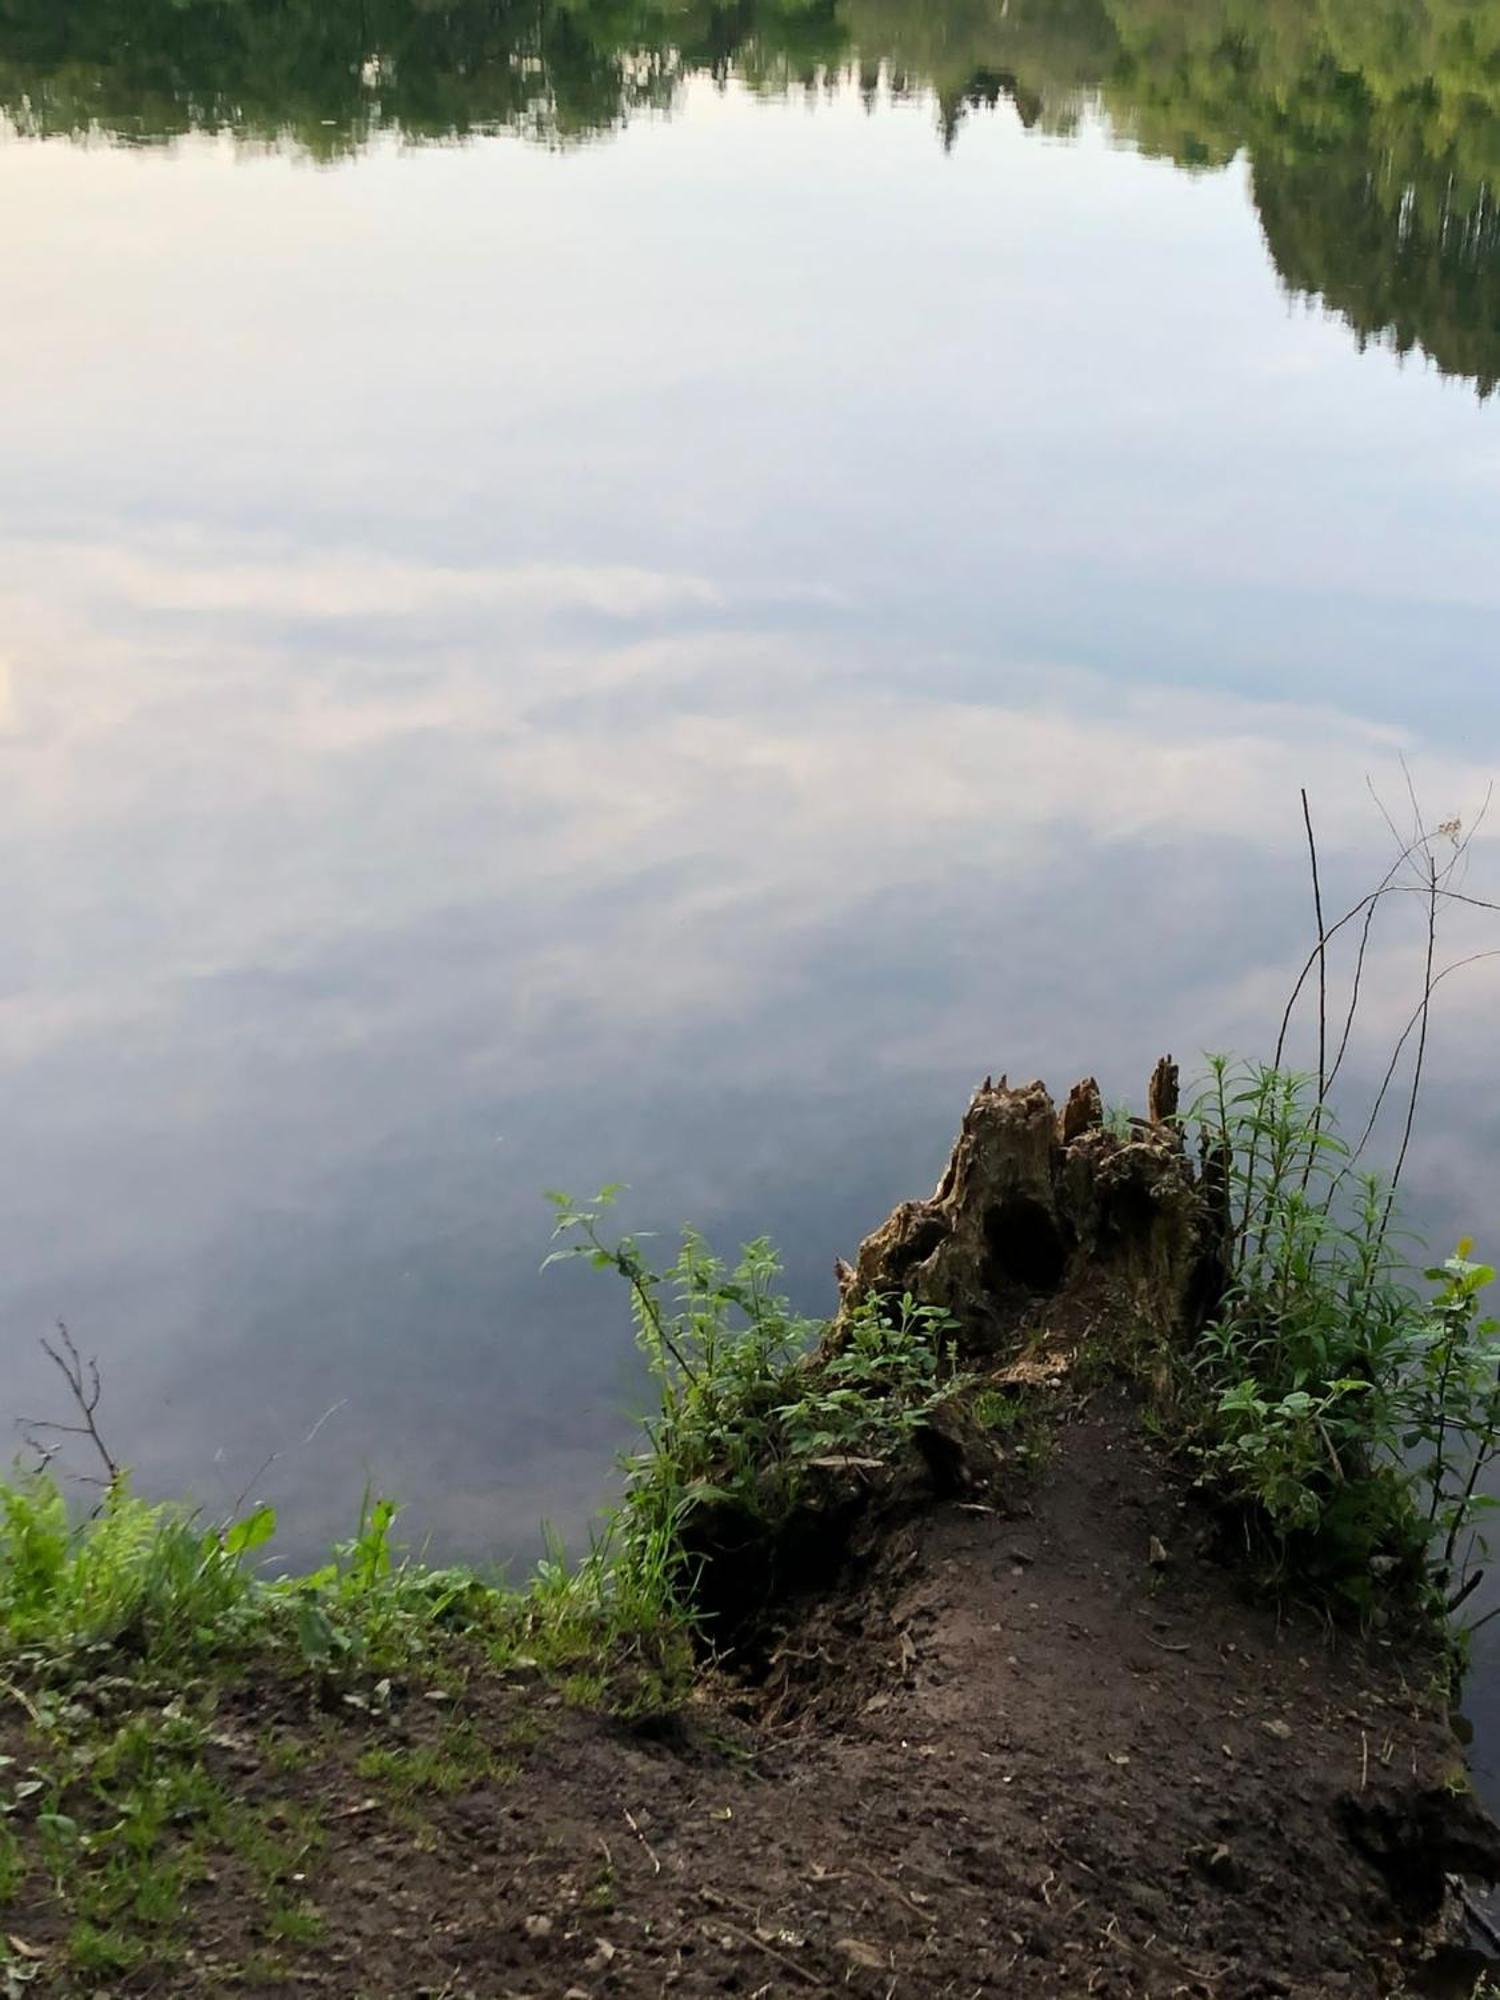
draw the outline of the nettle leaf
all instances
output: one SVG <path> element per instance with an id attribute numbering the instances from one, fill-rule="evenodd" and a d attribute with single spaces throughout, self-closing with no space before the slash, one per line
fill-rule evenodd
<path id="1" fill-rule="evenodd" d="M 276 1509 L 269 1504 L 262 1504 L 229 1528 L 223 1538 L 224 1553 L 232 1557 L 238 1557 L 261 1547 L 274 1535 L 277 1524 Z"/>

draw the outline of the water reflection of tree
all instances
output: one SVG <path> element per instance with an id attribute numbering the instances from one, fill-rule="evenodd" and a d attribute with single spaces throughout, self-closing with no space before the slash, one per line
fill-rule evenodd
<path id="1" fill-rule="evenodd" d="M 1500 215 L 1484 192 L 1467 205 L 1459 197 L 1433 215 L 1365 160 L 1336 159 L 1309 166 L 1270 165 L 1255 171 L 1255 193 L 1267 244 L 1288 288 L 1316 297 L 1347 320 L 1362 341 L 1387 341 L 1403 354 L 1420 348 L 1447 374 L 1469 377 L 1486 398 L 1500 383 Z"/>
<path id="2" fill-rule="evenodd" d="M 932 92 L 947 143 L 977 108 L 1009 101 L 1027 124 L 1063 131 L 1094 101 L 1142 148 L 1188 166 L 1216 167 L 1245 151 L 1270 250 L 1289 288 L 1321 297 L 1365 339 L 1418 349 L 1489 393 L 1500 374 L 1500 0 L 523 0 L 66 0 L 0 0 L 0 107 L 23 133 L 155 141 L 202 128 L 333 158 L 390 131 L 424 141 L 506 129 L 566 145 L 671 103 L 686 76 L 740 77 L 758 89 L 812 88 L 849 65 L 865 94 Z"/>
<path id="3" fill-rule="evenodd" d="M 1223 164 L 1241 151 L 1251 158 L 1256 203 L 1274 262 L 1289 290 L 1318 297 L 1349 321 L 1360 339 L 1427 353 L 1443 372 L 1467 376 L 1488 396 L 1500 376 L 1500 4 L 1491 0 L 1251 0 L 1108 0 L 1120 50 L 1103 94 L 1112 115 L 1142 147 L 1190 166 Z"/>
<path id="4" fill-rule="evenodd" d="M 610 130 L 636 112 L 667 108 L 686 75 L 745 72 L 782 85 L 844 59 L 848 47 L 832 0 L 695 0 L 672 8 L 615 0 L 245 0 L 0 0 L 0 106 L 18 131 L 35 136 L 108 136 L 147 145 L 198 130 L 227 131 L 249 142 L 284 144 L 330 159 L 392 131 L 409 140 L 440 140 L 508 129 L 557 144 Z"/>

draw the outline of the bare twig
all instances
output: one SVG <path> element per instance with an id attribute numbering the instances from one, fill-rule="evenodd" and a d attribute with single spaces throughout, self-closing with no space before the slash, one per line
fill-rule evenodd
<path id="1" fill-rule="evenodd" d="M 644 1850 L 652 1865 L 654 1876 L 661 1873 L 661 1862 L 630 1810 L 626 1808 L 623 1813 L 627 1823 Z"/>
<path id="2" fill-rule="evenodd" d="M 1399 849 L 1379 884 L 1330 925 L 1326 920 L 1321 893 L 1321 873 L 1308 796 L 1302 792 L 1303 818 L 1312 870 L 1317 937 L 1295 981 L 1283 1013 L 1272 1067 L 1282 1069 L 1297 1004 L 1316 971 L 1318 990 L 1318 1118 L 1346 1061 L 1362 997 L 1374 919 L 1387 895 L 1421 895 L 1426 907 L 1426 953 L 1420 1002 L 1396 1044 L 1357 1145 L 1338 1173 L 1332 1176 L 1324 1204 L 1331 1202 L 1365 1153 L 1396 1078 L 1403 1053 L 1413 1032 L 1419 1037 L 1402 1130 L 1381 1234 L 1388 1232 L 1395 1194 L 1410 1151 L 1425 1072 L 1434 991 L 1452 972 L 1490 955 L 1477 952 L 1437 972 L 1435 966 L 1439 912 L 1451 904 L 1500 913 L 1500 904 L 1455 886 L 1493 801 L 1493 783 L 1467 826 L 1458 817 L 1431 830 L 1424 825 L 1411 771 L 1403 760 L 1402 773 L 1415 820 L 1410 835 L 1404 834 L 1371 780 L 1365 782 Z M 1331 1064 L 1328 1057 L 1329 946 L 1346 927 L 1361 921 L 1348 1000 Z M 1444 835 L 1452 839 L 1453 855 L 1440 862 L 1433 839 Z"/>
<path id="3" fill-rule="evenodd" d="M 1493 913 L 1500 912 L 1500 901 L 1478 897 L 1445 886 L 1440 889 L 1441 900 Z M 1394 885 L 1399 893 L 1428 895 L 1428 889 L 1425 883 L 1421 886 L 1400 884 Z"/>
<path id="4" fill-rule="evenodd" d="M 1401 751 L 1398 755 L 1398 760 L 1405 784 L 1409 801 L 1412 809 L 1414 838 L 1424 840 L 1424 816 L 1417 793 L 1410 766 L 1405 754 Z"/>
<path id="5" fill-rule="evenodd" d="M 824 1985 L 823 1981 L 752 1933 L 719 1918 L 722 1928 L 764 1953 L 805 1984 L 816 1987 Z"/>
<path id="6" fill-rule="evenodd" d="M 1429 851 L 1427 858 L 1430 888 L 1426 948 L 1418 1043 L 1401 1144 L 1392 1173 L 1381 1228 L 1382 1241 L 1388 1227 L 1412 1137 L 1423 1074 L 1434 984 L 1433 970 L 1436 950 L 1438 899 L 1438 874 L 1436 861 Z"/>
<path id="7" fill-rule="evenodd" d="M 1371 911 L 1389 893 L 1414 892 L 1416 885 L 1398 884 L 1394 878 L 1414 850 L 1403 848 L 1380 885 L 1360 898 L 1338 919 L 1324 931 L 1320 944 L 1313 947 L 1300 971 L 1287 1001 L 1278 1033 L 1272 1067 L 1279 1069 L 1283 1066 L 1286 1046 L 1296 1005 L 1308 980 L 1316 968 L 1328 944 L 1361 915 Z"/>
<path id="8" fill-rule="evenodd" d="M 1308 845 L 1318 942 L 1318 1065 L 1317 1069 L 1318 1103 L 1320 1111 L 1327 1094 L 1327 946 L 1318 855 L 1307 789 L 1303 787 L 1300 795 Z"/>
<path id="9" fill-rule="evenodd" d="M 55 1456 L 56 1447 L 45 1444 L 43 1439 L 76 1436 L 88 1440 L 101 1460 L 107 1476 L 103 1483 L 113 1488 L 123 1478 L 123 1470 L 106 1445 L 95 1418 L 102 1394 L 97 1358 L 83 1359 L 65 1323 L 59 1321 L 57 1330 L 60 1347 L 44 1337 L 39 1341 L 43 1351 L 62 1375 L 81 1420 L 74 1424 L 23 1417 L 17 1423 L 46 1464 Z"/>
<path id="10" fill-rule="evenodd" d="M 1339 1046 L 1327 1081 L 1330 1091 L 1341 1069 L 1349 1045 L 1361 995 L 1363 976 L 1373 923 L 1383 897 L 1394 885 L 1395 878 L 1408 856 L 1404 849 L 1394 861 L 1374 894 L 1368 898 L 1355 963 L 1349 1001 Z"/>
<path id="11" fill-rule="evenodd" d="M 931 1925 L 933 1921 L 930 1912 L 924 1911 L 911 1897 L 869 1865 L 861 1861 L 856 1861 L 855 1866 L 889 1895 L 906 1906 L 923 1922 Z"/>
<path id="12" fill-rule="evenodd" d="M 1446 1600 L 1446 1610 L 1449 1615 L 1456 1611 L 1483 1582 L 1485 1573 L 1483 1570 L 1472 1570 L 1462 1585 Z M 1457 1529 L 1450 1538 L 1447 1566 L 1451 1571 L 1451 1550 L 1456 1541 Z M 1472 1491 L 1464 1495 L 1465 1504 L 1472 1498 Z"/>
<path id="13" fill-rule="evenodd" d="M 1415 844 L 1408 843 L 1397 828 L 1395 821 L 1380 795 L 1376 790 L 1373 779 L 1366 774 L 1366 787 L 1385 821 L 1399 849 L 1403 850 L 1403 860 L 1410 854 L 1415 852 Z"/>
<path id="14" fill-rule="evenodd" d="M 229 1513 L 229 1520 L 237 1518 L 255 1488 L 267 1472 L 287 1454 L 285 1448 L 278 1448 L 267 1455 L 231 1502 Z M 318 1419 L 296 1448 L 301 1449 L 311 1445 L 327 1424 L 340 1410 L 347 1406 L 348 1398 L 341 1398 L 328 1408 Z"/>
<path id="15" fill-rule="evenodd" d="M 21 1707 L 25 1710 L 33 1724 L 39 1728 L 43 1727 L 41 1714 L 36 1705 L 24 1690 L 8 1679 L 0 1678 L 0 1694 L 8 1695 Z"/>
<path id="16" fill-rule="evenodd" d="M 1311 948 L 1286 1002 L 1276 1042 L 1272 1068 L 1282 1069 L 1292 1020 L 1308 980 L 1327 963 L 1327 947 L 1353 921 L 1364 918 L 1350 1002 L 1335 1059 L 1326 1081 L 1330 1089 L 1344 1059 L 1358 1006 L 1371 927 L 1380 902 L 1389 894 L 1418 894 L 1429 900 L 1433 889 L 1428 870 L 1418 865 L 1418 858 L 1431 859 L 1430 836 L 1419 827 L 1413 839 L 1403 836 L 1370 780 L 1365 780 L 1371 794 L 1399 848 L 1380 884 L 1360 898 L 1331 925 L 1320 924 L 1319 941 Z M 1491 783 L 1479 808 L 1461 838 L 1455 838 L 1453 858 L 1438 872 L 1439 900 L 1500 913 L 1500 902 L 1471 895 L 1453 885 L 1453 878 L 1489 813 L 1495 790 Z M 1418 877 L 1413 882 L 1396 879 L 1410 866 Z"/>
<path id="17" fill-rule="evenodd" d="M 1430 990 L 1408 1020 L 1395 1044 L 1391 1058 L 1359 1141 L 1353 1150 L 1345 1172 L 1352 1170 L 1362 1156 L 1371 1137 L 1397 1071 L 1401 1054 L 1411 1036 L 1421 1024 L 1432 996 L 1448 977 L 1475 964 L 1500 957 L 1500 949 L 1492 949 L 1468 955 L 1446 966 L 1432 978 Z"/>

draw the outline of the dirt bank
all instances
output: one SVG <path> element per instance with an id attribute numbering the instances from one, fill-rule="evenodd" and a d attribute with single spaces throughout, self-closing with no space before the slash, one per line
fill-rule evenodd
<path id="1" fill-rule="evenodd" d="M 144 1967 L 91 1989 L 122 1993 L 518 1996 L 872 1995 L 1383 1996 L 1394 1994 L 1442 1897 L 1446 1867 L 1485 1861 L 1492 1840 L 1461 1792 L 1461 1759 L 1434 1695 L 1435 1663 L 1246 1604 L 1223 1569 L 1196 1551 L 1200 1523 L 1110 1393 L 1060 1412 L 1051 1464 L 1018 1504 L 982 1498 L 920 1510 L 883 1537 L 857 1573 L 788 1630 L 766 1687 L 709 1689 L 680 1727 L 629 1729 L 571 1708 L 543 1684 L 476 1674 L 456 1701 L 398 1690 L 388 1719 L 309 1712 L 305 1690 L 241 1690 L 208 1753 L 220 1775 L 273 1826 L 312 1829 L 294 1889 L 306 1936 L 281 1937 L 233 1865 L 191 1888 L 193 1951 L 173 1969 Z M 49 1956 L 57 1928 L 43 1895 L 7 1912 L 6 1927 Z"/>
<path id="2" fill-rule="evenodd" d="M 0 1680 L 0 1806 L 28 1836 L 30 1861 L 9 1865 L 0 1821 L 0 1987 L 72 1994 L 429 1996 L 429 2000 L 614 2000 L 833 1993 L 892 2000 L 1001 1995 L 1385 2000 L 1411 1990 L 1466 1992 L 1443 1959 L 1460 1911 L 1452 1876 L 1494 1877 L 1500 1839 L 1472 1800 L 1446 1710 L 1446 1657 L 1410 1618 L 1362 1635 L 1252 1598 L 1180 1468 L 1150 1441 L 1121 1360 L 1144 1324 L 1159 1338 L 1191 1324 L 1217 1270 L 1213 1178 L 1188 1165 L 1174 1119 L 1175 1073 L 1160 1066 L 1148 1118 L 1124 1136 L 1103 1131 L 1093 1086 L 1077 1089 L 1059 1120 L 1041 1086 L 977 1093 L 945 1179 L 930 1201 L 904 1204 L 841 1272 L 844 1305 L 907 1284 L 951 1310 L 969 1379 L 890 1459 L 811 1457 L 795 1511 L 772 1539 L 733 1495 L 699 1505 L 691 1530 L 720 1652 L 681 1711 L 628 1724 L 597 1713 L 598 1679 L 562 1682 L 524 1661 L 502 1672 L 463 1637 L 418 1679 L 244 1668 L 186 1690 L 192 1722 L 166 1688 L 149 1697 L 104 1660 L 67 1695 L 84 1722 L 66 1779 L 26 1778 L 70 1732 L 56 1697 Z M 100 1861 L 69 1908 L 57 1885 L 82 1841 Z M 124 1817 L 101 1780 L 133 1773 Z M 1008 1413 L 1002 1425 L 979 1422 L 985 1398 Z"/>

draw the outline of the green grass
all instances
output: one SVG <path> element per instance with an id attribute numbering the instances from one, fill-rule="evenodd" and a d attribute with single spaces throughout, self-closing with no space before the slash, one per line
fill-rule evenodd
<path id="1" fill-rule="evenodd" d="M 277 1776 L 289 1776 L 306 1769 L 316 1761 L 317 1749 L 302 1736 L 279 1727 L 261 1730 L 256 1740 L 257 1751 L 266 1768 Z"/>
<path id="2" fill-rule="evenodd" d="M 964 1408 L 972 1421 L 1002 1444 L 1010 1459 L 1029 1477 L 1034 1477 L 1049 1464 L 1055 1445 L 1055 1428 L 1051 1412 L 1037 1394 L 1017 1387 L 979 1386 L 965 1401 Z"/>
<path id="3" fill-rule="evenodd" d="M 488 1780 L 510 1780 L 519 1768 L 512 1761 L 498 1759 L 471 1725 L 459 1722 L 448 1726 L 434 1745 L 380 1746 L 364 1752 L 355 1763 L 356 1774 L 368 1782 L 388 1788 L 395 1796 L 408 1799 L 423 1793 L 444 1797 L 458 1795 Z"/>
<path id="4" fill-rule="evenodd" d="M 0 1825 L 0 1908 L 13 1902 L 19 1891 L 27 1871 L 27 1864 L 23 1847 L 15 1832 L 8 1826 Z"/>
<path id="5" fill-rule="evenodd" d="M 0 1484 L 0 1677 L 15 1663 L 34 1700 L 103 1676 L 154 1686 L 275 1666 L 336 1689 L 339 1700 L 378 1714 L 396 1677 L 419 1670 L 438 1681 L 458 1654 L 482 1657 L 500 1669 L 527 1664 L 553 1676 L 571 1700 L 645 1713 L 679 1703 L 694 1676 L 694 1562 L 685 1528 L 698 1507 L 727 1497 L 770 1525 L 794 1508 L 811 1469 L 840 1455 L 892 1457 L 957 1383 L 947 1316 L 910 1298 L 870 1301 L 851 1317 L 836 1345 L 820 1347 L 823 1326 L 795 1314 L 776 1290 L 777 1260 L 765 1240 L 750 1244 L 730 1269 L 691 1231 L 665 1273 L 650 1270 L 633 1238 L 607 1245 L 597 1226 L 610 1193 L 592 1210 L 558 1199 L 558 1256 L 580 1254 L 625 1276 L 659 1401 L 642 1449 L 626 1462 L 626 1495 L 579 1562 L 550 1545 L 524 1588 L 509 1591 L 465 1568 L 433 1568 L 402 1555 L 392 1541 L 397 1508 L 385 1498 L 365 1502 L 354 1535 L 309 1575 L 266 1579 L 256 1560 L 278 1525 L 269 1505 L 222 1524 L 135 1497 L 124 1475 L 113 1476 L 99 1504 L 81 1519 L 49 1470 Z M 307 1753 L 300 1741 L 267 1747 L 275 1768 L 289 1776 Z"/>
<path id="6" fill-rule="evenodd" d="M 237 1969 L 227 1971 L 222 1975 L 227 1983 L 248 1988 L 275 1987 L 285 1982 L 291 1973 L 288 1961 L 281 1955 L 265 1949 L 252 1952 Z"/>
<path id="7" fill-rule="evenodd" d="M 606 1861 L 583 1895 L 582 1907 L 595 1915 L 607 1915 L 613 1913 L 616 1904 L 617 1886 L 616 1872 L 612 1861 Z"/>
<path id="8" fill-rule="evenodd" d="M 276 1890 L 295 1878 L 306 1874 L 324 1850 L 327 1835 L 311 1809 L 287 1802 L 235 1810 L 226 1827 L 226 1847 L 242 1861 L 265 1893 Z"/>
<path id="9" fill-rule="evenodd" d="M 93 1922 L 83 1921 L 73 1927 L 68 1940 L 68 1955 L 72 1968 L 82 1976 L 97 1978 L 120 1978 L 137 1969 L 147 1958 L 147 1948 L 141 1940 L 119 1927 L 101 1928 Z"/>
<path id="10" fill-rule="evenodd" d="M 320 1912 L 309 1903 L 276 1903 L 266 1917 L 266 1930 L 270 1936 L 280 1942 L 294 1946 L 307 1947 L 320 1943 L 326 1934 L 326 1925 Z"/>

